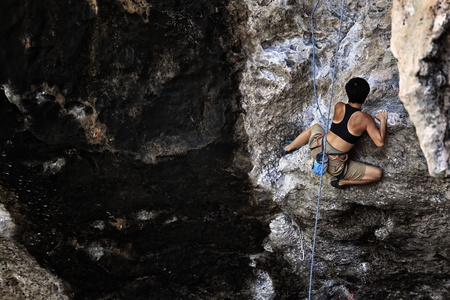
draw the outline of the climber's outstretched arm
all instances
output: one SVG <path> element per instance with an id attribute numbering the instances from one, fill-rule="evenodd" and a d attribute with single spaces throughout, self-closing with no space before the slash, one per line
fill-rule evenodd
<path id="1" fill-rule="evenodd" d="M 383 147 L 386 139 L 387 111 L 383 110 L 379 112 L 375 118 L 379 120 L 380 122 L 380 128 L 377 127 L 373 118 L 368 114 L 366 114 L 366 119 L 367 125 L 366 129 L 370 137 L 376 145 L 378 147 Z"/>

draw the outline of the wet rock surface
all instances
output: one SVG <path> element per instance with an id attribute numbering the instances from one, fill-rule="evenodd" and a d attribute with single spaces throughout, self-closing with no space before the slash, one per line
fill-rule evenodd
<path id="1" fill-rule="evenodd" d="M 1 49 L 3 94 L 0 103 L 2 131 L 0 169 L 2 186 L 15 196 L 2 201 L 19 228 L 16 237 L 42 265 L 51 270 L 72 287 L 71 294 L 75 299 L 188 299 L 246 298 L 252 293 L 248 286 L 255 278 L 249 255 L 263 251 L 262 242 L 269 231 L 264 220 L 272 207 L 252 206 L 253 196 L 247 174 L 251 166 L 246 151 L 240 111 L 237 70 L 243 55 L 236 39 L 231 36 L 231 15 L 227 12 L 224 1 L 193 2 L 189 1 L 140 2 L 130 1 L 49 1 L 44 4 L 31 1 L 3 1 L 1 39 L 10 45 Z"/>
<path id="2" fill-rule="evenodd" d="M 2 1 L 0 33 L 2 38 L 0 82 L 4 91 L 0 97 L 0 166 L 1 202 L 10 214 L 1 225 L 15 222 L 15 232 L 4 231 L 12 248 L 17 240 L 39 263 L 65 282 L 47 283 L 60 298 L 89 299 L 303 299 L 308 296 L 309 274 L 319 180 L 310 170 L 312 162 L 306 147 L 281 158 L 280 144 L 321 119 L 314 100 L 310 17 L 314 4 L 294 1 L 137 1 L 131 0 L 47 2 Z M 445 299 L 450 296 L 448 219 L 450 180 L 428 176 L 429 160 L 416 132 L 420 131 L 399 97 L 399 72 L 390 45 L 392 5 L 391 1 L 353 1 L 345 5 L 333 103 L 345 99 L 343 84 L 354 76 L 366 77 L 372 88 L 364 110 L 374 116 L 380 108 L 389 110 L 388 139 L 384 148 L 377 149 L 365 135 L 352 153 L 354 159 L 382 167 L 385 175 L 380 183 L 338 191 L 329 187 L 330 176 L 324 176 L 312 287 L 314 299 L 346 299 L 351 290 L 357 299 Z M 315 13 L 316 81 L 321 112 L 327 112 L 341 6 L 323 1 Z M 44 288 L 24 284 L 29 293 L 41 294 Z M 29 278 L 43 276 L 30 271 Z"/>

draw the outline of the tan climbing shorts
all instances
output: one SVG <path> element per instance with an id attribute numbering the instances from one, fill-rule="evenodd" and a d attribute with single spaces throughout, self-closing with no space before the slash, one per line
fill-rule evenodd
<path id="1" fill-rule="evenodd" d="M 338 156 L 334 155 L 329 155 L 328 173 L 333 176 L 338 176 L 343 170 L 345 166 L 344 161 L 345 163 L 346 154 L 341 151 L 335 149 L 327 142 L 326 150 L 330 153 L 341 153 L 343 154 Z M 312 130 L 311 135 L 309 141 L 309 146 L 311 150 L 311 155 L 314 160 L 318 153 L 322 151 L 322 147 L 320 147 L 322 143 L 323 137 L 325 133 L 324 129 L 320 126 L 315 126 Z M 364 176 L 366 169 L 366 165 L 362 163 L 357 162 L 350 160 L 348 166 L 347 172 L 343 179 L 360 181 Z M 318 148 L 311 149 L 315 147 Z"/>

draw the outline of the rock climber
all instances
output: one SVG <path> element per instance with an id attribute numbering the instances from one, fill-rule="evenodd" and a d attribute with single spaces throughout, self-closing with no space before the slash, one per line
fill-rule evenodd
<path id="1" fill-rule="evenodd" d="M 327 134 L 326 151 L 334 155 L 328 155 L 329 161 L 327 173 L 337 178 L 330 183 L 333 187 L 343 189 L 347 185 L 362 184 L 366 184 L 378 181 L 382 178 L 382 170 L 378 167 L 357 162 L 348 159 L 348 153 L 353 147 L 364 132 L 366 131 L 377 147 L 383 147 L 386 139 L 387 111 L 385 110 L 380 111 L 375 118 L 380 121 L 380 128 L 377 127 L 375 121 L 370 114 L 365 113 L 361 111 L 361 107 L 370 91 L 370 87 L 366 80 L 359 78 L 353 78 L 346 84 L 345 88 L 348 98 L 348 103 L 339 102 L 335 105 L 334 114 L 331 127 Z M 293 141 L 283 148 L 284 153 L 289 153 L 308 142 L 311 150 L 312 157 L 315 158 L 318 153 L 322 151 L 322 140 L 325 134 L 324 130 L 319 124 L 315 124 L 304 131 Z"/>

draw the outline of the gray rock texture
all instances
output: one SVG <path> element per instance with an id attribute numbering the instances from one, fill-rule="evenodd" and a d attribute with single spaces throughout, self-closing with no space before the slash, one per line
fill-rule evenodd
<path id="1" fill-rule="evenodd" d="M 70 299 L 62 281 L 49 271 L 41 267 L 31 255 L 20 245 L 8 239 L 0 238 L 0 244 L 1 270 L 0 277 L 1 283 L 0 298 L 13 300 L 34 299 L 65 300 Z"/>
<path id="2" fill-rule="evenodd" d="M 30 255 L 23 246 L 17 243 L 13 238 L 17 229 L 9 214 L 1 204 L 0 206 L 0 256 L 1 260 L 0 265 L 0 299 L 16 300 L 33 299 L 68 300 L 71 293 L 68 291 L 67 286 L 64 282 L 49 271 L 39 265 L 35 258 Z M 0 198 L 3 199 L 13 197 L 12 194 L 0 189 Z"/>
<path id="3" fill-rule="evenodd" d="M 436 107 L 433 103 L 446 100 L 445 85 L 447 81 L 443 79 L 443 89 L 437 88 L 433 80 L 421 80 L 420 90 L 415 91 L 410 104 L 403 104 L 398 95 L 410 87 L 403 78 L 403 91 L 399 86 L 399 70 L 391 48 L 391 15 L 396 19 L 392 23 L 399 24 L 398 13 L 391 13 L 393 4 L 389 1 L 352 1 L 347 3 L 344 12 L 341 43 L 338 53 L 336 81 L 331 107 L 338 101 L 346 101 L 344 85 L 352 77 L 365 77 L 371 86 L 371 92 L 362 109 L 374 116 L 379 110 L 386 109 L 389 113 L 387 142 L 383 148 L 377 148 L 367 135 L 360 141 L 351 155 L 353 159 L 381 167 L 384 172 L 382 182 L 366 186 L 356 186 L 342 192 L 330 186 L 331 177 L 326 174 L 322 187 L 312 287 L 314 299 L 345 299 L 351 289 L 358 299 L 446 299 L 449 295 L 448 233 L 449 191 L 450 181 L 430 178 L 427 169 L 435 176 L 445 176 L 448 171 L 448 159 L 444 145 L 448 114 L 443 106 Z M 319 178 L 311 172 L 312 160 L 306 147 L 280 158 L 280 146 L 283 141 L 293 139 L 298 133 L 316 123 L 325 125 L 318 111 L 314 98 L 312 64 L 312 47 L 310 18 L 302 16 L 299 12 L 310 15 L 314 4 L 272 0 L 267 2 L 245 1 L 249 16 L 241 34 L 248 58 L 240 85 L 245 112 L 244 125 L 249 137 L 249 151 L 254 165 L 250 175 L 256 187 L 269 192 L 285 214 L 273 219 L 266 249 L 271 254 L 276 253 L 284 265 L 277 270 L 267 266 L 261 268 L 271 274 L 276 289 L 286 279 L 283 272 L 291 272 L 299 297 L 305 297 L 308 287 L 315 214 L 319 192 Z M 320 2 L 314 16 L 316 67 L 316 80 L 320 110 L 326 116 L 330 99 L 333 64 L 338 33 L 340 6 L 333 2 Z M 392 42 L 405 57 L 399 56 L 398 64 L 404 77 L 402 66 L 408 66 L 404 59 L 416 59 L 415 50 L 410 44 L 402 44 L 398 31 L 392 34 Z M 445 30 L 446 6 L 442 4 L 438 11 L 435 30 L 441 34 Z M 448 55 L 442 49 L 443 64 L 430 64 L 429 74 L 441 74 L 441 68 L 448 69 Z M 430 37 L 417 43 L 425 49 L 446 47 Z M 307 259 L 301 261 L 298 232 L 304 230 Z M 429 29 L 404 26 L 411 39 Z M 439 130 L 426 114 L 418 115 L 423 110 L 435 111 L 434 122 L 439 121 Z M 416 122 L 425 124 L 433 134 L 427 134 Z M 433 91 L 426 95 L 432 103 L 419 96 L 424 90 Z M 417 140 L 416 132 L 428 139 L 434 143 Z M 412 124 L 409 113 L 419 120 Z M 420 146 L 426 154 L 426 160 Z"/>
<path id="4" fill-rule="evenodd" d="M 312 283 L 312 299 L 347 299 L 352 292 L 355 299 L 450 299 L 449 228 L 450 180 L 448 176 L 448 41 L 447 3 L 436 1 L 349 1 L 345 2 L 340 43 L 335 66 L 341 1 L 320 1 L 314 15 L 314 46 L 311 38 L 311 13 L 316 2 L 285 0 L 167 0 L 49 1 L 7 0 L 0 2 L 0 84 L 4 92 L 0 97 L 0 167 L 1 203 L 8 213 L 0 214 L 0 228 L 9 240 L 1 241 L 0 260 L 8 265 L 1 281 L 11 283 L 5 294 L 19 290 L 33 298 L 70 297 L 76 299 L 307 299 L 320 179 L 310 171 L 312 162 L 306 146 L 282 158 L 279 146 L 316 122 L 325 127 L 314 98 L 312 51 L 314 47 L 318 105 L 326 117 L 330 103 L 333 68 L 337 70 L 331 105 L 346 100 L 343 86 L 351 77 L 365 77 L 372 89 L 362 109 L 374 116 L 380 109 L 388 110 L 388 137 L 383 148 L 376 148 L 368 136 L 363 136 L 351 154 L 353 159 L 381 167 L 384 173 L 381 182 L 340 191 L 329 186 L 331 177 L 325 174 L 321 194 Z M 20 281 L 15 273 L 30 279 Z M 424 2 L 432 8 L 419 8 Z"/>

